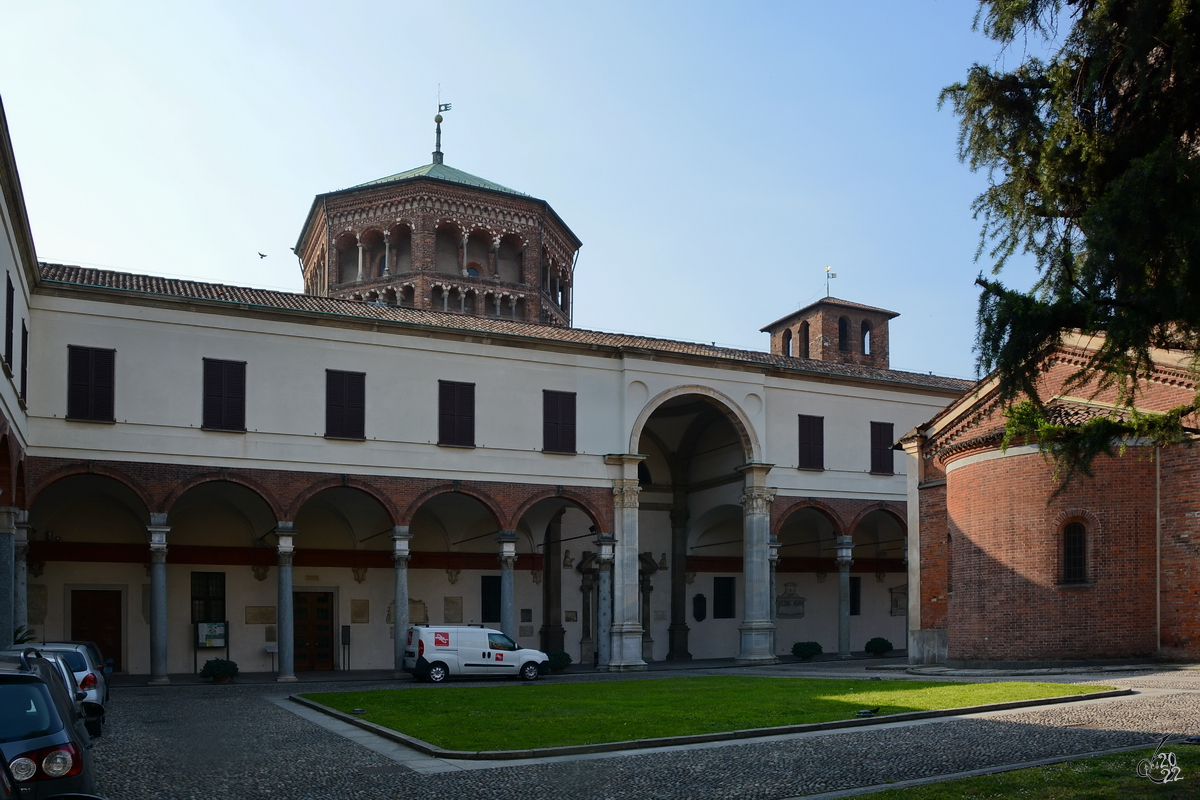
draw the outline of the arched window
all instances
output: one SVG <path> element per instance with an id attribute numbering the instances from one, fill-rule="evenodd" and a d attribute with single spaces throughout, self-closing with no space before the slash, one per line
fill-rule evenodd
<path id="1" fill-rule="evenodd" d="M 849 333 L 849 323 L 845 317 L 840 317 L 838 323 L 839 350 L 848 353 L 851 349 Z"/>
<path id="2" fill-rule="evenodd" d="M 810 330 L 809 323 L 806 321 L 800 325 L 798 333 L 798 349 L 797 356 L 800 358 L 810 358 L 810 348 L 809 344 L 810 338 Z"/>
<path id="3" fill-rule="evenodd" d="M 789 328 L 782 333 L 782 346 L 781 344 L 782 355 L 790 357 L 792 354 L 792 333 Z"/>
<path id="4" fill-rule="evenodd" d="M 872 330 L 869 322 L 865 320 L 861 323 L 861 351 L 863 355 L 871 355 L 871 336 Z"/>
<path id="5" fill-rule="evenodd" d="M 1067 524 L 1062 531 L 1062 583 L 1087 583 L 1086 559 L 1087 547 L 1087 532 L 1085 526 L 1081 522 L 1075 521 Z"/>

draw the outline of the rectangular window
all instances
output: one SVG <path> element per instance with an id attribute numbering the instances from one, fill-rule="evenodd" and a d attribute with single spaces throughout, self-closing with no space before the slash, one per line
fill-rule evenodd
<path id="1" fill-rule="evenodd" d="M 13 362 L 13 350 L 15 303 L 15 288 L 10 275 L 6 275 L 6 321 L 4 347 L 4 360 L 11 370 Z"/>
<path id="2" fill-rule="evenodd" d="M 799 443 L 798 468 L 804 469 L 823 470 L 823 417 L 804 415 L 799 415 Z"/>
<path id="3" fill-rule="evenodd" d="M 225 603 L 225 572 L 191 572 L 191 614 L 193 623 L 204 622 L 227 622 Z"/>
<path id="4" fill-rule="evenodd" d="M 206 429 L 237 431 L 245 431 L 245 410 L 246 388 L 245 373 L 246 363 L 205 358 L 203 362 L 203 410 L 202 427 Z"/>
<path id="5" fill-rule="evenodd" d="M 501 619 L 501 576 L 481 576 L 481 610 L 480 622 L 485 623 L 499 623 Z"/>
<path id="6" fill-rule="evenodd" d="M 871 472 L 881 474 L 894 474 L 894 458 L 892 448 L 895 440 L 893 434 L 893 423 L 879 422 L 871 422 Z"/>
<path id="7" fill-rule="evenodd" d="M 68 384 L 67 415 L 68 419 L 109 422 L 114 422 L 114 388 L 115 350 L 109 350 L 71 345 L 68 348 Z"/>
<path id="8" fill-rule="evenodd" d="M 475 438 L 474 434 L 475 384 L 449 381 L 439 381 L 439 444 L 469 447 L 474 447 Z"/>
<path id="9" fill-rule="evenodd" d="M 365 373 L 326 370 L 326 436 L 336 438 L 365 439 Z"/>
<path id="10" fill-rule="evenodd" d="M 22 403 L 27 400 L 28 363 L 29 341 L 29 336 L 27 326 L 23 319 L 22 324 L 21 349 L 21 363 L 19 387 L 19 392 Z"/>
<path id="11" fill-rule="evenodd" d="M 1081 523 L 1073 522 L 1065 527 L 1063 535 L 1063 583 L 1087 583 L 1086 564 L 1086 529 Z"/>
<path id="12" fill-rule="evenodd" d="M 576 453 L 576 393 L 544 390 L 543 395 L 543 450 L 562 453 Z"/>
<path id="13" fill-rule="evenodd" d="M 850 598 L 850 616 L 858 616 L 861 612 L 861 591 L 862 581 L 861 577 L 850 576 L 849 580 Z"/>
<path id="14" fill-rule="evenodd" d="M 731 619 L 736 617 L 736 604 L 735 600 L 736 582 L 736 577 L 715 577 L 713 592 L 713 619 Z"/>

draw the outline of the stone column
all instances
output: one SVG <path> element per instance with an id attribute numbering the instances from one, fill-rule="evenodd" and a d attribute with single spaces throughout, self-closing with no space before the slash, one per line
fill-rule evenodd
<path id="1" fill-rule="evenodd" d="M 853 561 L 852 557 L 853 541 L 851 536 L 836 536 L 837 551 L 836 560 L 839 570 L 839 611 L 838 620 L 839 642 L 839 658 L 850 659 L 850 568 Z"/>
<path id="2" fill-rule="evenodd" d="M 593 665 L 596 651 L 593 633 L 596 629 L 595 618 L 595 609 L 593 605 L 593 597 L 596 590 L 596 579 L 590 571 L 582 572 L 581 586 L 581 622 L 582 626 L 580 648 L 580 663 L 589 666 Z M 584 551 L 581 561 L 586 560 L 589 554 Z"/>
<path id="3" fill-rule="evenodd" d="M 464 234 L 461 246 L 461 275 L 465 277 L 467 274 L 467 259 L 469 234 Z"/>
<path id="4" fill-rule="evenodd" d="M 13 641 L 14 621 L 16 519 L 19 510 L 14 507 L 2 507 L 0 511 L 0 646 L 6 646 Z"/>
<path id="5" fill-rule="evenodd" d="M 641 622 L 643 630 L 642 639 L 642 659 L 647 663 L 653 660 L 653 640 L 651 634 L 651 627 L 652 617 L 651 612 L 652 574 L 648 571 L 642 571 L 639 577 L 639 585 L 641 597 Z"/>
<path id="6" fill-rule="evenodd" d="M 777 663 L 778 659 L 771 650 L 774 627 L 770 612 L 770 568 L 769 564 L 770 506 L 775 491 L 764 486 L 767 473 L 772 466 L 765 464 L 748 464 L 739 468 L 745 475 L 745 486 L 742 498 L 743 510 L 743 553 L 744 605 L 743 622 L 739 629 L 741 633 L 741 647 L 737 662 L 741 664 Z"/>
<path id="7" fill-rule="evenodd" d="M 517 538 L 514 530 L 503 530 L 496 541 L 501 545 L 499 560 L 501 564 L 501 631 L 515 640 L 516 634 L 514 576 L 515 548 Z"/>
<path id="8" fill-rule="evenodd" d="M 408 526 L 395 526 L 392 532 L 394 572 L 393 623 L 394 678 L 404 677 L 403 662 L 407 631 L 409 624 L 408 562 L 410 557 L 409 544 L 412 537 Z"/>
<path id="9" fill-rule="evenodd" d="M 565 508 L 553 516 L 547 527 L 543 552 L 544 573 L 543 588 L 543 620 L 540 635 L 541 649 L 545 652 L 565 649 L 565 630 L 562 623 L 562 572 L 561 523 Z"/>
<path id="10" fill-rule="evenodd" d="M 777 536 L 771 535 L 769 541 L 769 558 L 770 578 L 769 585 L 770 619 L 772 624 L 771 639 L 771 654 L 778 656 L 777 627 L 777 599 L 778 594 L 776 577 L 779 558 L 779 552 L 780 544 Z"/>
<path id="11" fill-rule="evenodd" d="M 358 250 L 358 267 L 356 281 L 361 282 L 364 280 L 364 252 L 365 246 L 360 240 L 357 244 Z"/>
<path id="12" fill-rule="evenodd" d="M 612 660 L 613 576 L 613 567 L 615 547 L 615 539 L 612 534 L 600 532 L 596 541 L 598 552 L 596 559 L 598 567 L 597 630 L 597 642 L 598 668 L 603 671 L 610 669 Z"/>
<path id="13" fill-rule="evenodd" d="M 688 640 L 689 628 L 686 622 L 687 521 L 689 516 L 686 506 L 686 493 L 677 490 L 673 508 L 670 515 L 672 533 L 671 538 L 671 623 L 668 630 L 669 640 L 668 660 L 690 660 L 692 656 L 688 649 Z"/>
<path id="14" fill-rule="evenodd" d="M 278 542 L 277 599 L 278 609 L 277 618 L 278 672 L 276 680 L 280 682 L 295 682 L 294 665 L 294 628 L 292 571 L 294 552 L 293 538 L 296 532 L 293 528 L 293 523 L 280 521 L 274 531 Z"/>
<path id="15" fill-rule="evenodd" d="M 21 627 L 28 631 L 27 557 L 30 538 L 31 526 L 28 520 L 28 511 L 22 511 L 17 514 L 16 535 L 14 553 L 14 627 Z"/>
<path id="16" fill-rule="evenodd" d="M 498 265 L 498 242 L 494 242 L 489 251 L 489 264 L 488 266 L 494 278 L 499 278 Z"/>
<path id="17" fill-rule="evenodd" d="M 390 274 L 390 231 L 386 231 L 384 234 L 385 246 L 385 257 L 383 265 L 383 276 L 387 278 Z"/>
<path id="18" fill-rule="evenodd" d="M 615 514 L 619 525 L 613 563 L 613 609 L 611 670 L 618 671 L 644 670 L 646 665 L 642 657 L 642 626 L 640 620 L 638 529 L 639 495 L 640 489 L 636 477 L 614 480 L 614 498 Z M 640 455 L 625 460 L 635 471 Z"/>
<path id="19" fill-rule="evenodd" d="M 168 670 L 167 583 L 166 578 L 167 536 L 170 529 L 166 524 L 167 514 L 153 513 L 151 517 L 151 525 L 147 527 L 150 543 L 150 578 L 151 582 L 150 625 L 150 644 L 151 676 L 148 683 L 152 685 L 169 685 Z"/>

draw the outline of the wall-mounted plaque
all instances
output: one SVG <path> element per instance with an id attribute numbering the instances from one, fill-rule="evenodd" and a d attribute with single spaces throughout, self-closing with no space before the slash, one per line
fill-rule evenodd
<path id="1" fill-rule="evenodd" d="M 461 624 L 463 620 L 463 597 L 444 597 L 444 624 Z"/>
<path id="2" fill-rule="evenodd" d="M 350 599 L 350 605 L 351 623 L 360 624 L 364 624 L 369 623 L 369 600 L 365 599 Z"/>
<path id="3" fill-rule="evenodd" d="M 277 624 L 276 610 L 276 606 L 245 606 L 245 624 Z"/>
<path id="4" fill-rule="evenodd" d="M 788 581 L 785 585 L 784 594 L 776 597 L 777 611 L 777 618 L 791 619 L 804 618 L 806 598 L 798 596 L 796 592 L 796 584 Z"/>
<path id="5" fill-rule="evenodd" d="M 565 622 L 578 622 L 578 612 L 574 610 L 568 610 L 564 612 L 564 616 Z"/>

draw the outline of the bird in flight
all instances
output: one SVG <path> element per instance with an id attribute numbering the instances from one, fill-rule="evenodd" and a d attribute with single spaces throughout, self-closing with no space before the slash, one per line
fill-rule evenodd
<path id="1" fill-rule="evenodd" d="M 261 258 L 259 259 L 265 258 L 268 256 L 267 255 L 260 252 L 259 251 L 258 256 Z"/>

